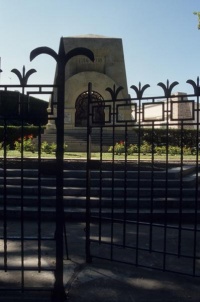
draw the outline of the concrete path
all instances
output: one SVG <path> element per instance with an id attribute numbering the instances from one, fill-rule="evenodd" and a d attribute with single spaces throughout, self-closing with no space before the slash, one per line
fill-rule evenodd
<path id="1" fill-rule="evenodd" d="M 69 256 L 71 260 L 65 262 L 66 266 L 65 273 L 66 278 L 65 281 L 68 301 L 75 302 L 122 302 L 187 302 L 200 302 L 200 278 L 189 277 L 176 274 L 140 268 L 133 266 L 121 264 L 114 262 L 94 259 L 92 263 L 88 264 L 85 264 L 84 257 L 84 241 L 81 235 L 81 228 L 82 230 L 82 235 L 84 235 L 83 231 L 84 225 L 79 224 L 79 233 L 75 236 L 78 226 L 74 225 L 69 226 L 68 231 L 71 235 L 68 240 L 69 248 Z M 75 238 L 79 238 L 78 243 Z"/>
<path id="2" fill-rule="evenodd" d="M 127 302 L 200 302 L 200 278 L 191 277 L 148 269 L 138 268 L 134 266 L 121 264 L 116 262 L 94 259 L 89 265 L 85 261 L 85 223 L 66 223 L 68 250 L 68 258 L 65 254 L 64 265 L 64 283 L 67 296 L 67 301 L 72 302 Z M 8 287 L 7 292 L 1 292 L 0 302 L 7 301 L 7 302 L 22 301 L 26 302 L 31 301 L 39 301 L 50 302 L 50 295 L 45 293 L 23 294 L 9 292 L 9 282 L 12 284 L 17 281 L 12 273 L 7 273 L 7 279 L 5 279 L 5 273 L 0 272 L 0 286 L 6 282 Z M 53 274 L 47 271 L 45 274 L 27 275 L 28 282 L 32 286 L 36 285 L 53 284 Z M 51 249 L 54 247 L 51 244 L 47 245 L 42 260 L 44 264 L 49 266 L 53 265 L 53 261 Z M 30 221 L 26 226 L 26 232 L 34 233 L 36 231 Z M 44 229 L 53 235 L 54 229 L 52 224 L 46 223 Z M 16 229 L 16 225 L 12 224 L 11 232 L 15 233 Z M 27 257 L 28 261 L 34 261 L 34 259 Z M 33 250 L 33 246 L 30 246 L 30 250 Z"/>

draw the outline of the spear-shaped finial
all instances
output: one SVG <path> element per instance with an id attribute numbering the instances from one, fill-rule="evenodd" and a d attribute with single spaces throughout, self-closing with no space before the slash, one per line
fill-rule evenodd
<path id="1" fill-rule="evenodd" d="M 22 73 L 22 75 L 19 70 L 16 69 L 12 69 L 11 72 L 15 73 L 17 76 L 20 82 L 21 86 L 26 86 L 28 81 L 28 77 L 29 78 L 31 74 L 35 73 L 36 71 L 35 69 L 31 69 L 27 71 L 27 74 L 25 71 L 25 66 L 23 66 Z"/>

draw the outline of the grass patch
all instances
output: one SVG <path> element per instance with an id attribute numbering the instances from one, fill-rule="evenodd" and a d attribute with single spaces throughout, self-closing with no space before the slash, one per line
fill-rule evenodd
<path id="1" fill-rule="evenodd" d="M 122 160 L 120 161 L 126 160 L 143 161 L 141 160 L 150 161 L 164 161 L 162 162 L 171 161 L 193 161 L 197 161 L 199 155 L 183 155 L 181 158 L 181 155 L 167 155 L 169 156 L 164 155 L 152 154 L 134 154 L 126 156 L 125 155 L 124 153 L 118 155 L 107 152 L 101 153 L 98 152 L 90 154 L 92 159 L 101 160 Z M 64 154 L 64 158 L 67 159 L 86 159 L 87 157 L 87 153 L 85 152 L 65 152 Z M 6 158 L 21 158 L 22 154 L 18 151 L 14 150 L 10 150 L 6 152 Z M 23 157 L 26 158 L 38 158 L 38 153 L 36 152 L 33 153 L 24 151 L 23 153 Z M 48 154 L 46 153 L 42 153 L 40 158 L 46 158 L 55 159 L 55 153 Z M 3 150 L 0 150 L 0 158 L 4 158 L 5 155 Z"/>

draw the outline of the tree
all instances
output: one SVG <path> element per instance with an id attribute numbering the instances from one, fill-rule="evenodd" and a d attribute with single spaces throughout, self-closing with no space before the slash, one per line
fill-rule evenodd
<path id="1" fill-rule="evenodd" d="M 200 31 L 200 12 L 195 12 L 192 14 L 197 15 L 198 19 L 198 28 Z"/>

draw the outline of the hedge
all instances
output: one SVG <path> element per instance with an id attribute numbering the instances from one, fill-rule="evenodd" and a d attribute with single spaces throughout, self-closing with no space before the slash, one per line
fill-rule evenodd
<path id="1" fill-rule="evenodd" d="M 142 129 L 137 129 L 133 130 L 136 132 L 138 139 L 140 136 L 140 140 L 141 144 L 144 140 L 145 141 L 151 145 L 160 146 L 164 145 L 179 146 L 177 147 L 185 146 L 192 147 L 197 146 L 198 143 L 200 139 L 200 135 L 198 130 L 192 129 L 182 129 L 184 130 L 178 129 L 150 129 L 140 128 Z"/>
<path id="2" fill-rule="evenodd" d="M 37 137 L 39 134 L 39 132 L 44 132 L 45 126 L 40 127 L 38 126 L 23 126 L 25 127 L 19 126 L 8 126 L 6 127 L 0 126 L 0 143 L 4 142 L 6 145 L 10 145 L 10 149 L 14 149 L 14 142 L 20 138 L 24 137 L 25 136 L 32 135 L 33 137 Z"/>
<path id="3" fill-rule="evenodd" d="M 36 125 L 42 124 L 46 124 L 48 120 L 47 110 L 48 102 L 42 100 L 31 96 L 21 94 L 17 91 L 0 91 L 0 124 L 3 125 L 4 123 L 4 119 L 6 119 L 7 124 L 14 125 L 20 125 L 22 118 L 24 123 Z"/>

